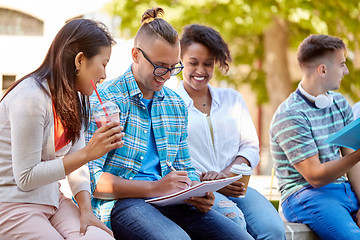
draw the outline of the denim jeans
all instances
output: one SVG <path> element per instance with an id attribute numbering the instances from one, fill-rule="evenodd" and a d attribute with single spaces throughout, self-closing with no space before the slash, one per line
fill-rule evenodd
<path id="1" fill-rule="evenodd" d="M 333 239 L 349 240 L 360 239 L 360 229 L 354 220 L 357 212 L 360 206 L 355 194 L 351 187 L 350 183 L 346 182 L 347 183 L 332 183 L 316 189 L 310 186 L 302 189 L 288 197 L 282 204 L 283 213 L 287 220 L 291 222 L 298 222 L 306 224 L 322 239 L 330 240 Z"/>
<path id="2" fill-rule="evenodd" d="M 246 223 L 243 212 L 237 207 L 236 203 L 235 203 L 226 196 L 220 193 L 216 192 L 214 192 L 215 198 L 215 202 L 212 209 L 216 210 L 217 211 L 223 215 L 227 217 L 233 221 L 238 224 L 239 228 L 244 230 L 247 231 L 246 228 Z"/>
<path id="3" fill-rule="evenodd" d="M 264 239 L 271 240 L 286 240 L 285 227 L 283 222 L 278 212 L 268 200 L 256 190 L 252 188 L 248 187 L 245 197 L 243 198 L 227 197 L 231 200 L 236 203 L 238 207 L 243 213 L 245 218 L 247 231 L 256 239 L 260 240 Z"/>
<path id="4" fill-rule="evenodd" d="M 211 240 L 220 239 L 228 240 L 235 239 L 253 239 L 247 232 L 239 228 L 238 225 L 226 217 L 214 210 L 204 213 L 201 212 L 191 205 L 185 204 L 171 206 L 157 207 L 147 203 L 142 199 L 119 199 L 116 203 L 111 213 L 111 225 L 116 239 L 161 240 L 183 240 L 190 239 L 194 240 L 199 239 L 207 239 Z"/>

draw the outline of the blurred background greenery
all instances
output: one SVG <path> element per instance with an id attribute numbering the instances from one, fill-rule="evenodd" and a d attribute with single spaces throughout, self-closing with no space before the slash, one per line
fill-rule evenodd
<path id="1" fill-rule="evenodd" d="M 249 108 L 255 107 L 256 117 L 252 114 L 259 136 L 260 144 L 262 151 L 262 171 L 258 170 L 258 173 L 269 173 L 272 163 L 269 148 L 268 130 L 271 118 L 276 109 L 296 87 L 301 78 L 301 73 L 297 63 L 296 56 L 297 47 L 304 38 L 311 34 L 326 34 L 342 38 L 347 45 L 349 51 L 347 61 L 350 74 L 344 77 L 339 91 L 344 94 L 351 104 L 360 100 L 360 84 L 358 80 L 360 72 L 360 51 L 359 47 L 360 33 L 359 29 L 360 19 L 360 2 L 356 0 L 335 1 L 321 0 L 312 1 L 308 0 L 180 0 L 113 0 L 106 5 L 107 11 L 113 16 L 120 16 L 121 20 L 119 26 L 121 37 L 126 38 L 133 38 L 140 25 L 141 14 L 147 9 L 154 7 L 162 7 L 165 11 L 164 19 L 174 26 L 180 34 L 184 25 L 195 23 L 202 24 L 215 28 L 224 37 L 230 48 L 233 60 L 230 70 L 226 76 L 217 71 L 215 77 L 216 81 L 225 81 L 236 90 L 245 85 L 255 94 L 255 104 Z M 254 112 L 254 108 L 249 111 Z"/>
<path id="2" fill-rule="evenodd" d="M 140 25 L 141 15 L 146 9 L 157 6 L 164 8 L 165 12 L 164 19 L 173 25 L 180 34 L 184 25 L 195 23 L 203 24 L 214 28 L 219 31 L 227 42 L 231 50 L 233 61 L 231 71 L 225 76 L 217 74 L 218 78 L 224 80 L 237 86 L 241 84 L 249 84 L 257 96 L 257 103 L 259 104 L 275 101 L 279 98 L 271 95 L 281 96 L 284 100 L 296 87 L 299 79 L 292 79 L 288 64 L 288 51 L 296 51 L 300 42 L 310 34 L 328 34 L 342 38 L 349 48 L 349 55 L 347 61 L 350 73 L 342 84 L 340 91 L 348 95 L 355 101 L 360 100 L 359 91 L 360 82 L 356 78 L 360 72 L 359 45 L 360 33 L 359 29 L 360 19 L 360 2 L 353 0 L 342 1 L 308 0 L 176 0 L 169 1 L 162 0 L 114 0 L 106 6 L 110 14 L 121 16 L 120 28 L 122 37 L 133 38 Z M 281 102 L 273 102 L 276 106 Z"/>

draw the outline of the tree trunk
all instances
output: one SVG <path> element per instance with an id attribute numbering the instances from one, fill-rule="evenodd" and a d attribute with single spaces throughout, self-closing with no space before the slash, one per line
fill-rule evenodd
<path id="1" fill-rule="evenodd" d="M 270 158 L 269 147 L 269 135 L 268 131 L 272 117 L 277 108 L 288 96 L 291 91 L 291 81 L 288 66 L 288 59 L 287 55 L 288 47 L 288 34 L 286 22 L 278 17 L 273 17 L 273 23 L 269 28 L 264 31 L 265 60 L 266 84 L 269 98 L 269 102 L 263 105 L 262 118 L 262 124 L 263 134 L 261 134 L 262 150 L 262 155 L 265 155 L 261 162 L 262 173 L 266 174 L 271 171 L 272 161 L 267 160 Z"/>

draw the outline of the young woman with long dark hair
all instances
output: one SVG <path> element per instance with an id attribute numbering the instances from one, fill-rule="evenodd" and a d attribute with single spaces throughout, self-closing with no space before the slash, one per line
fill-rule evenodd
<path id="1" fill-rule="evenodd" d="M 93 214 L 90 199 L 89 171 L 86 164 L 110 151 L 123 145 L 120 123 L 111 122 L 99 128 L 86 146 L 83 132 L 88 123 L 89 115 L 89 107 L 88 96 L 92 94 L 93 88 L 90 80 L 97 82 L 106 78 L 105 68 L 109 60 L 112 46 L 115 42 L 103 24 L 88 19 L 77 19 L 69 22 L 57 33 L 43 62 L 38 69 L 15 82 L 4 94 L 0 104 L 0 239 L 7 239 L 112 239 L 112 232 Z M 67 177 L 72 192 L 79 207 L 61 193 L 58 181 Z"/>

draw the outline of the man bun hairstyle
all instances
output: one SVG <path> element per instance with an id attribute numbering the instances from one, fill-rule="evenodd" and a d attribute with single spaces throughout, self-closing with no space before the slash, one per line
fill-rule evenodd
<path id="1" fill-rule="evenodd" d="M 308 63 L 312 63 L 318 59 L 325 56 L 325 55 L 333 53 L 334 51 L 343 49 L 346 55 L 347 49 L 345 44 L 340 38 L 327 35 L 317 34 L 312 34 L 303 40 L 298 49 L 297 56 L 298 62 L 301 68 L 306 67 Z"/>
<path id="2" fill-rule="evenodd" d="M 135 46 L 138 46 L 139 42 L 146 40 L 155 38 L 160 37 L 164 39 L 173 46 L 178 42 L 178 34 L 176 30 L 166 21 L 162 18 L 164 15 L 164 10 L 159 7 L 156 8 L 152 8 L 145 11 L 142 16 L 141 21 L 141 26 L 138 31 L 135 37 Z"/>
<path id="3" fill-rule="evenodd" d="M 216 63 L 219 63 L 220 70 L 225 70 L 226 73 L 229 68 L 229 64 L 231 61 L 231 57 L 230 52 L 228 46 L 224 40 L 221 36 L 219 32 L 218 32 L 212 28 L 201 25 L 196 24 L 192 24 L 184 27 L 180 41 L 181 51 L 181 58 L 189 46 L 193 43 L 199 43 L 207 47 L 210 52 L 213 56 Z"/>

